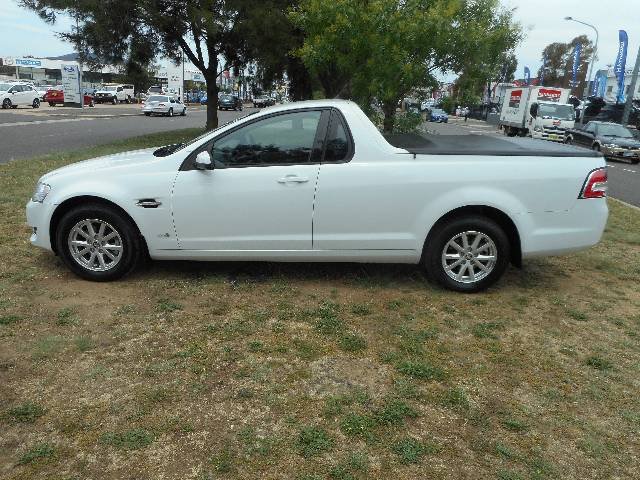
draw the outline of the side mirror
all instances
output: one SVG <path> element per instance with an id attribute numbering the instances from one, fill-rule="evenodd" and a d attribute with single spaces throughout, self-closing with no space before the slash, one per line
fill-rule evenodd
<path id="1" fill-rule="evenodd" d="M 197 154 L 194 163 L 195 168 L 199 170 L 213 170 L 213 164 L 210 153 L 206 149 Z"/>
<path id="2" fill-rule="evenodd" d="M 537 117 L 538 109 L 538 105 L 537 103 L 533 103 L 530 108 L 530 112 L 531 116 L 535 118 Z"/>

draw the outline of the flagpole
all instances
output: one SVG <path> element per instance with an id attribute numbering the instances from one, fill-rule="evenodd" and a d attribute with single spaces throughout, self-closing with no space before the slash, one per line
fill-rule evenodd
<path id="1" fill-rule="evenodd" d="M 585 25 L 591 28 L 595 31 L 596 35 L 596 39 L 593 51 L 592 56 L 587 75 L 587 86 L 589 86 L 591 82 L 591 77 L 593 69 L 593 65 L 596 59 L 598 45 L 599 35 L 597 28 L 593 25 L 577 20 L 570 16 L 566 16 L 564 20 L 573 21 Z M 582 127 L 584 118 L 584 108 L 583 107 L 580 117 L 580 121 L 579 123 Z M 582 96 L 586 98 L 585 94 Z"/>

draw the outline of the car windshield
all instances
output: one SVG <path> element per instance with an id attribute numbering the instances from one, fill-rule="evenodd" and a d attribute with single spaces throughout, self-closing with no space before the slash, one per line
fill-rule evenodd
<path id="1" fill-rule="evenodd" d="M 221 98 L 221 100 L 229 101 L 233 99 L 234 98 L 230 95 L 223 95 Z"/>
<path id="2" fill-rule="evenodd" d="M 600 124 L 598 127 L 598 134 L 604 136 L 608 136 L 624 138 L 633 138 L 633 134 L 626 128 L 620 125 L 612 124 Z"/>
<path id="3" fill-rule="evenodd" d="M 149 97 L 148 96 L 147 102 L 166 102 L 168 101 L 168 97 L 164 96 L 154 95 Z"/>
<path id="4" fill-rule="evenodd" d="M 440 109 L 433 109 L 432 112 L 432 114 L 439 115 L 443 115 L 447 113 Z"/>
<path id="5" fill-rule="evenodd" d="M 545 103 L 540 103 L 539 108 L 538 115 L 542 117 L 550 117 L 562 120 L 575 120 L 574 109 L 572 105 L 553 104 Z"/>
<path id="6" fill-rule="evenodd" d="M 0 91 L 8 91 L 11 86 L 13 85 L 6 83 L 0 83 Z"/>

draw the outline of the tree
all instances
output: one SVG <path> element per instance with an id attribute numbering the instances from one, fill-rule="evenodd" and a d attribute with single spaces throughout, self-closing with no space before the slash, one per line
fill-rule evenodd
<path id="1" fill-rule="evenodd" d="M 576 96 L 582 96 L 585 86 L 585 81 L 588 69 L 588 64 L 591 59 L 593 52 L 593 45 L 586 35 L 582 35 L 575 38 L 568 43 L 555 42 L 548 45 L 543 50 L 541 59 L 542 65 L 538 71 L 538 78 L 544 74 L 544 83 L 548 86 L 567 88 L 571 87 L 575 89 Z M 579 66 L 576 79 L 579 86 L 575 87 L 571 85 L 574 58 L 573 57 L 574 49 L 577 44 L 581 44 L 581 53 Z"/>
<path id="2" fill-rule="evenodd" d="M 520 37 L 520 27 L 512 21 L 512 12 L 503 9 L 497 0 L 406 0 L 402 2 L 393 0 L 301 0 L 299 7 L 291 11 L 291 19 L 305 34 L 304 44 L 297 52 L 309 70 L 319 76 L 327 96 L 345 96 L 346 91 L 367 110 L 373 99 L 381 103 L 384 116 L 383 127 L 388 133 L 393 127 L 398 102 L 410 93 L 437 86 L 436 74 L 449 72 L 477 74 L 472 66 L 493 64 L 496 57 L 516 44 Z"/>
<path id="3" fill-rule="evenodd" d="M 207 130 L 218 126 L 217 109 L 218 91 L 216 81 L 223 70 L 220 59 L 224 58 L 224 67 L 245 65 L 249 60 L 248 47 L 245 39 L 248 26 L 263 14 L 269 3 L 256 0 L 104 0 L 21 0 L 21 5 L 36 12 L 48 22 L 55 22 L 57 15 L 65 14 L 78 20 L 78 27 L 60 35 L 76 44 L 82 43 L 86 51 L 85 55 L 106 63 L 122 64 L 131 69 L 147 65 L 159 54 L 179 64 L 183 51 L 186 56 L 202 73 L 207 84 Z"/>

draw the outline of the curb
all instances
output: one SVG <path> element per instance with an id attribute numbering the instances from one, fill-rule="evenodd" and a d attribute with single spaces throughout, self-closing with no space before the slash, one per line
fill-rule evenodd
<path id="1" fill-rule="evenodd" d="M 613 197 L 608 197 L 608 198 L 625 206 L 635 210 L 640 211 L 640 207 L 633 205 L 618 199 Z"/>

